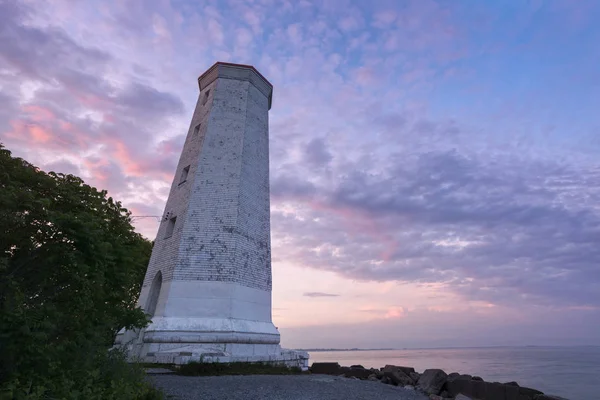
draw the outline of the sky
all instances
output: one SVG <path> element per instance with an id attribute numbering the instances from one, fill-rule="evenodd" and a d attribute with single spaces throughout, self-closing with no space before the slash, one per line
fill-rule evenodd
<path id="1" fill-rule="evenodd" d="M 186 1 L 172 0 L 32 1 L 0 0 L 0 143 L 44 170 L 75 174 L 119 200 L 136 216 L 161 216 L 198 93 L 197 77 L 218 60 L 253 65 L 275 86 L 270 115 L 270 157 L 273 288 L 273 318 L 282 335 L 282 346 L 300 348 L 492 346 L 505 345 L 600 345 L 600 45 L 600 3 L 594 0 L 439 0 L 303 1 L 265 0 Z M 155 218 L 135 218 L 136 229 L 153 240 L 159 223 Z"/>

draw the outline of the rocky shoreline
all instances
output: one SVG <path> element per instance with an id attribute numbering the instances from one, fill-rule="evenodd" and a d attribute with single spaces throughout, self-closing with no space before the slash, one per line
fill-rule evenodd
<path id="1" fill-rule="evenodd" d="M 315 362 L 309 369 L 312 374 L 322 374 L 338 376 L 343 376 L 347 378 L 376 381 L 395 386 L 399 386 L 421 392 L 429 396 L 430 400 L 568 400 L 564 398 L 546 394 L 538 390 L 521 386 L 515 382 L 501 383 L 497 382 L 486 382 L 480 377 L 457 373 L 455 372 L 448 374 L 440 369 L 427 369 L 422 373 L 418 373 L 411 367 L 388 365 L 379 369 L 372 368 L 368 369 L 360 365 L 353 365 L 349 367 L 340 366 L 339 363 L 325 362 Z"/>

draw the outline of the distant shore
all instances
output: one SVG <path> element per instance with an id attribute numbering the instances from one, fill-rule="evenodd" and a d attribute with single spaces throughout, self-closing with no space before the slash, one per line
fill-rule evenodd
<path id="1" fill-rule="evenodd" d="M 314 352 L 331 352 L 352 351 L 387 351 L 396 350 L 400 350 L 402 349 L 391 348 L 387 348 L 365 349 L 356 348 L 348 349 L 330 349 L 320 348 L 317 348 L 313 349 L 294 349 L 299 351 Z"/>

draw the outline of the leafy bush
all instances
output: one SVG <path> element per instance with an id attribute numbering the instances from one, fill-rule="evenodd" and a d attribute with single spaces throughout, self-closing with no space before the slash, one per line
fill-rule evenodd
<path id="1" fill-rule="evenodd" d="M 151 243 L 134 231 L 128 211 L 102 191 L 86 185 L 81 179 L 72 175 L 45 173 L 22 159 L 12 157 L 11 153 L 0 144 L 0 396 L 18 399 L 131 399 L 154 395 L 143 379 L 143 371 L 126 364 L 122 354 L 108 351 L 120 327 L 144 327 L 148 321 L 142 310 L 135 305 L 151 250 Z"/>

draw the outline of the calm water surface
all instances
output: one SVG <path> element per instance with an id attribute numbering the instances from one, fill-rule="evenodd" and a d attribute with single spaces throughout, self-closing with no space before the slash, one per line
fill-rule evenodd
<path id="1" fill-rule="evenodd" d="M 419 373 L 428 368 L 439 368 L 448 373 L 455 372 L 480 376 L 485 380 L 502 382 L 517 381 L 520 385 L 534 388 L 550 394 L 562 396 L 572 400 L 600 400 L 600 347 L 496 347 L 492 348 L 417 349 L 404 350 L 351 351 L 310 352 L 310 362 L 322 362 L 333 361 L 345 366 L 360 364 L 367 368 L 380 368 L 387 364 L 391 364 L 414 367 Z"/>

